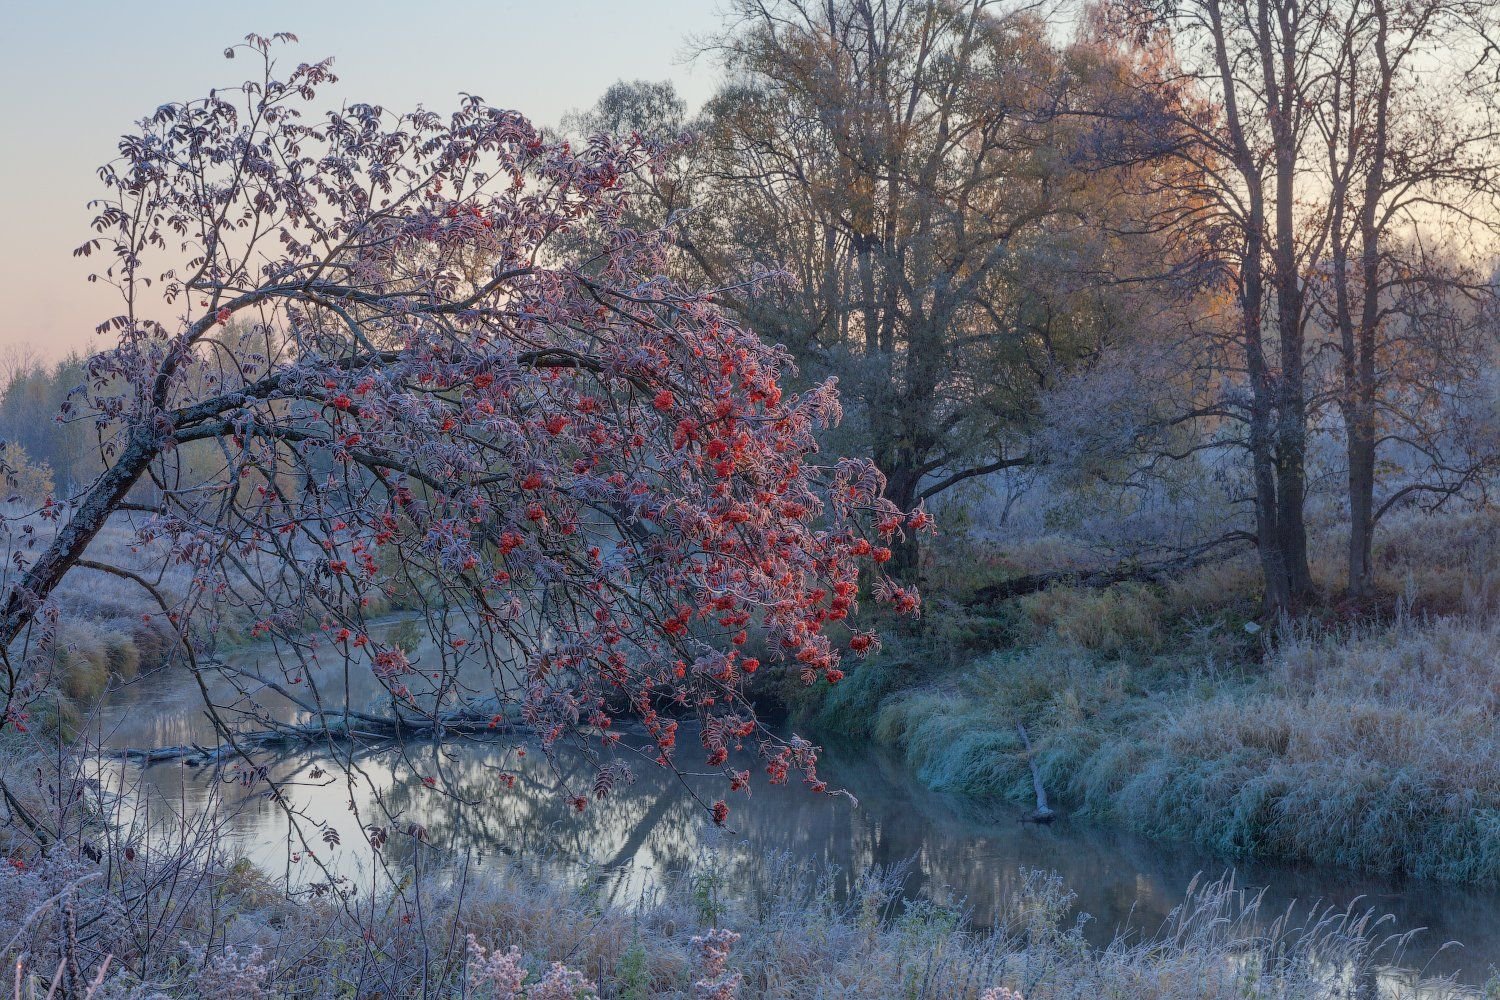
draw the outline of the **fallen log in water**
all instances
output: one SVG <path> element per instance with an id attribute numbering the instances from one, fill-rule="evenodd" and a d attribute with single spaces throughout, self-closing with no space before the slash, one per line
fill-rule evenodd
<path id="1" fill-rule="evenodd" d="M 448 735 L 489 735 L 515 732 L 524 726 L 515 710 L 496 713 L 469 710 L 430 717 L 384 717 L 356 712 L 321 713 L 317 721 L 273 726 L 267 729 L 234 733 L 229 741 L 213 747 L 191 744 L 150 748 L 102 748 L 102 754 L 113 758 L 135 761 L 147 766 L 178 760 L 189 766 L 204 766 L 246 753 L 270 750 L 287 750 L 326 742 L 419 740 Z"/>

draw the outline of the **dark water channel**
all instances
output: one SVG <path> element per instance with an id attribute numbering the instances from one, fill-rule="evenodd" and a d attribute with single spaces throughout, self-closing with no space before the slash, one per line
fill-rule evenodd
<path id="1" fill-rule="evenodd" d="M 327 750 L 269 761 L 270 774 L 289 785 L 291 799 L 311 821 L 325 821 L 339 831 L 342 847 L 316 846 L 322 860 L 356 880 L 374 878 L 361 868 L 370 854 L 359 831 L 370 821 L 398 830 L 419 823 L 432 849 L 490 865 L 520 856 L 577 871 L 580 863 L 629 867 L 610 883 L 621 896 L 648 891 L 665 873 L 684 870 L 709 850 L 727 868 L 776 855 L 837 873 L 835 883 L 871 866 L 909 863 L 907 894 L 967 908 L 976 924 L 987 925 L 1020 882 L 1022 869 L 1055 870 L 1077 895 L 1077 907 L 1092 916 L 1085 932 L 1099 945 L 1121 932 L 1153 934 L 1195 880 L 1233 873 L 1238 885 L 1266 888 L 1265 910 L 1275 914 L 1293 902 L 1367 906 L 1395 916 L 1394 928 L 1424 928 L 1406 951 L 1403 965 L 1480 984 L 1500 961 L 1500 890 L 1384 879 L 1336 869 L 1230 862 L 1182 846 L 1153 843 L 1065 818 L 1047 828 L 1018 823 L 1021 806 L 978 809 L 921 788 L 894 757 L 870 748 L 827 745 L 820 770 L 831 786 L 849 790 L 853 797 L 814 795 L 799 784 L 775 787 L 757 780 L 751 796 L 733 795 L 732 835 L 713 831 L 691 789 L 710 801 L 725 792 L 722 777 L 681 780 L 645 762 L 636 764 L 636 780 L 579 815 L 560 793 L 557 774 L 534 752 L 518 761 L 511 742 L 450 743 L 441 755 L 429 745 L 361 755 L 349 780 Z M 288 870 L 287 855 L 300 847 L 282 810 L 219 772 L 169 763 L 146 768 L 118 766 L 110 774 L 168 809 L 191 814 L 218 805 L 234 850 L 272 871 Z M 117 693 L 95 724 L 105 744 L 140 747 L 214 741 L 195 687 L 179 675 L 147 677 Z M 585 761 L 563 754 L 560 768 L 586 789 L 591 771 Z M 504 789 L 496 775 L 501 766 L 520 773 L 514 789 Z M 421 778 L 439 774 L 442 780 L 430 788 Z"/>

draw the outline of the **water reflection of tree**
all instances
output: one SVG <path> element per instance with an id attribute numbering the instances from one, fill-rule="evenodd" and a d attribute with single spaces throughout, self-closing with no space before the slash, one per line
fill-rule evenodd
<path id="1" fill-rule="evenodd" d="M 372 858 L 348 810 L 352 797 L 362 819 L 390 825 L 385 861 L 399 871 L 419 860 L 425 866 L 460 863 L 468 854 L 495 862 L 517 861 L 578 876 L 580 863 L 636 866 L 627 876 L 597 881 L 621 901 L 674 873 L 699 868 L 706 848 L 730 891 L 749 886 L 770 857 L 784 856 L 823 871 L 839 869 L 832 888 L 846 893 L 853 877 L 871 865 L 892 866 L 911 861 L 906 894 L 968 905 L 975 923 L 988 924 L 1019 886 L 1022 867 L 1059 871 L 1078 894 L 1078 906 L 1096 917 L 1086 930 L 1095 943 L 1107 942 L 1126 921 L 1141 935 L 1155 932 L 1197 873 L 1216 878 L 1230 866 L 1223 859 L 1065 820 L 1051 828 L 1018 825 L 1014 808 L 966 809 L 919 786 L 899 760 L 866 747 L 825 753 L 821 770 L 832 786 L 854 790 L 861 800 L 815 795 L 799 784 L 776 788 L 758 780 L 750 797 L 735 797 L 729 835 L 712 831 L 683 785 L 671 773 L 636 759 L 636 782 L 576 813 L 562 790 L 585 770 L 582 758 L 562 744 L 554 768 L 534 749 L 522 762 L 509 756 L 507 743 L 455 741 L 349 757 L 352 777 L 344 778 L 327 754 L 280 761 L 272 769 L 308 818 L 337 826 L 344 842 L 332 862 L 346 873 L 370 865 Z M 1369 893 L 1371 906 L 1395 911 L 1402 926 L 1427 926 L 1423 955 L 1462 932 L 1470 956 L 1500 953 L 1494 895 L 1449 887 L 1402 888 L 1381 880 L 1310 868 L 1254 865 L 1240 870 L 1241 884 L 1275 886 L 1265 909 L 1279 912 L 1293 899 L 1348 904 L 1357 893 Z M 274 805 L 252 797 L 235 820 L 242 837 L 274 856 L 285 837 L 285 819 Z M 211 775 L 167 766 L 145 772 L 160 797 L 180 803 L 202 800 Z M 426 829 L 426 847 L 401 832 L 411 822 Z M 144 699 L 139 711 L 170 713 L 170 702 Z M 1466 962 L 1457 952 L 1433 965 L 1439 972 Z M 503 767 L 518 772 L 515 788 L 505 788 L 498 773 Z M 420 779 L 440 768 L 443 780 L 430 789 Z M 686 777 L 705 792 L 715 779 Z M 309 778 L 316 767 L 329 772 L 321 784 Z M 135 726 L 168 725 L 159 720 L 135 719 Z"/>

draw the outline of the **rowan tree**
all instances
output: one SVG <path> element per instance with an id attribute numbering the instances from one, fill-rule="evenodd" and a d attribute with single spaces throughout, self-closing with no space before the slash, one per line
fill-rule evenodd
<path id="1" fill-rule="evenodd" d="M 107 262 L 95 279 L 117 286 L 125 309 L 103 325 L 119 343 L 89 360 L 88 386 L 74 407 L 93 416 L 108 467 L 76 495 L 47 499 L 33 515 L 6 518 L 16 554 L 0 608 L 6 667 L 4 726 L 22 725 L 32 688 L 26 653 L 55 636 L 54 590 L 68 573 L 112 573 L 137 583 L 180 645 L 226 745 L 237 745 L 236 713 L 267 689 L 291 700 L 325 739 L 358 727 L 435 735 L 525 724 L 549 747 L 573 731 L 610 745 L 625 714 L 642 720 L 661 764 L 676 766 L 678 719 L 701 721 L 701 758 L 736 790 L 749 781 L 728 754 L 745 743 L 757 748 L 773 782 L 799 771 L 819 791 L 813 746 L 761 730 L 742 691 L 760 664 L 741 647 L 756 632 L 809 683 L 838 681 L 842 650 L 870 651 L 875 636 L 848 628 L 864 572 L 878 597 L 915 612 L 917 595 L 880 577 L 891 540 L 929 523 L 882 498 L 882 475 L 867 461 L 820 461 L 813 431 L 840 416 L 832 383 L 785 394 L 789 359 L 721 312 L 713 297 L 665 276 L 666 240 L 626 226 L 625 175 L 650 170 L 658 149 L 602 136 L 580 148 L 547 138 L 523 117 L 468 95 L 450 116 L 353 103 L 319 114 L 318 91 L 335 80 L 326 60 L 279 74 L 272 53 L 291 36 L 251 37 L 225 54 L 259 61 L 256 79 L 198 100 L 162 105 L 119 145 L 120 158 L 104 168 L 94 236 L 77 251 Z M 90 544 L 109 523 L 127 523 L 139 546 L 193 570 L 188 593 L 167 595 L 140 571 L 91 559 Z M 202 654 L 219 626 L 238 615 L 276 651 L 260 668 L 218 668 Z M 422 653 L 377 639 L 368 619 L 398 591 L 419 606 L 431 642 Z M 580 808 L 625 775 L 612 763 L 569 793 Z M 352 673 L 378 680 L 382 704 L 368 711 L 348 702 Z M 52 541 L 27 547 L 37 517 L 58 523 Z"/>

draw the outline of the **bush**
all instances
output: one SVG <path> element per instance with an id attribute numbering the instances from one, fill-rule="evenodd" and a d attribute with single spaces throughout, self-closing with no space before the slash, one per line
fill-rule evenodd
<path id="1" fill-rule="evenodd" d="M 1126 649 L 1156 650 L 1162 641 L 1161 618 L 1165 603 L 1153 587 L 1143 584 L 1124 584 L 1099 590 L 1059 586 L 1022 598 L 1019 602 L 1041 637 L 1051 633 L 1064 642 L 1093 652 L 1116 653 Z"/>
<path id="2" fill-rule="evenodd" d="M 107 664 L 111 673 L 123 680 L 128 681 L 137 677 L 140 673 L 141 659 L 140 651 L 131 634 L 112 631 L 104 637 L 104 648 Z"/>
<path id="3" fill-rule="evenodd" d="M 51 661 L 45 666 L 54 682 L 66 696 L 81 702 L 90 702 L 97 699 L 108 687 L 110 673 L 103 633 L 95 622 L 73 620 L 66 623 L 60 628 L 50 655 L 44 654 Z"/>

